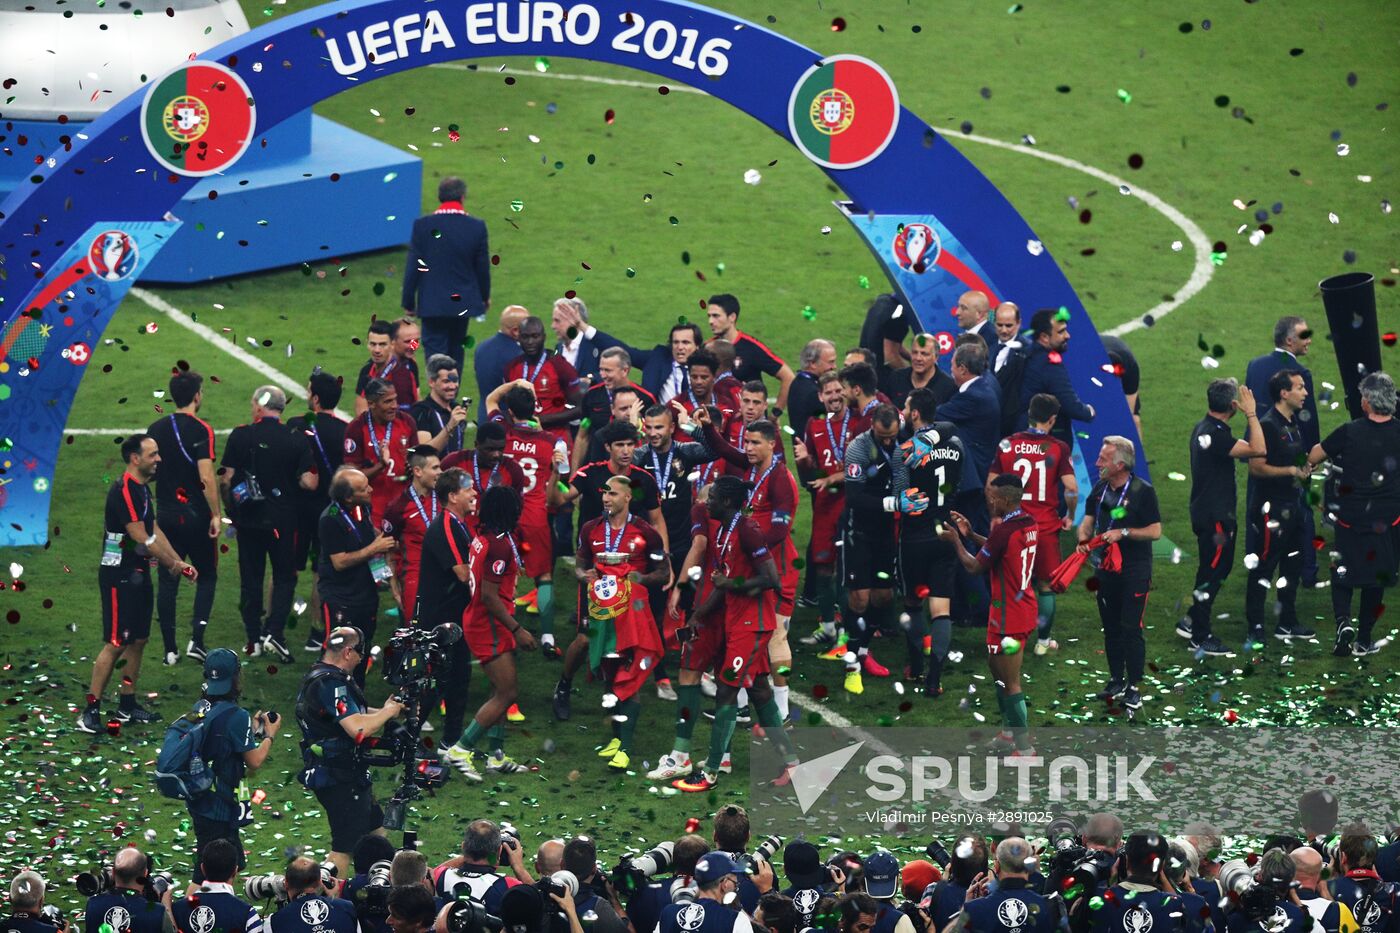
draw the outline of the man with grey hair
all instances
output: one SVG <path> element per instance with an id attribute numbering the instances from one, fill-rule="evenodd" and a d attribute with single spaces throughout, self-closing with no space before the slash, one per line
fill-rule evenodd
<path id="1" fill-rule="evenodd" d="M 822 375 L 836 369 L 836 349 L 832 342 L 823 338 L 814 338 L 804 346 L 799 355 L 799 369 L 789 390 L 787 410 L 788 421 L 799 438 L 806 431 L 811 418 L 822 413 L 824 407 L 820 398 L 820 380 Z"/>
<path id="2" fill-rule="evenodd" d="M 292 609 L 297 578 L 295 548 L 298 491 L 317 489 L 318 477 L 307 434 L 290 430 L 280 420 L 286 405 L 286 395 L 277 385 L 258 386 L 251 398 L 251 423 L 234 428 L 225 446 L 218 478 L 236 533 L 240 582 L 240 608 L 246 636 L 246 653 L 254 658 L 265 651 L 288 663 L 294 657 L 285 644 L 284 628 Z M 263 583 L 267 563 L 272 567 L 271 600 L 264 620 Z"/>
<path id="3" fill-rule="evenodd" d="M 567 362 L 573 365 L 579 376 L 586 380 L 595 381 L 600 378 L 600 360 L 603 352 L 612 348 L 625 346 L 622 341 L 592 325 L 589 321 L 589 310 L 581 298 L 559 298 L 554 302 L 550 324 L 558 340 L 557 353 Z"/>
<path id="4" fill-rule="evenodd" d="M 1005 933 L 1009 928 L 1028 933 L 1051 933 L 1059 927 L 1060 915 L 1059 900 L 1052 901 L 1029 887 L 1035 853 L 1031 845 L 1021 837 L 1009 837 L 998 843 L 992 868 L 996 881 L 996 890 L 988 893 L 988 878 L 969 889 L 965 906 L 949 926 L 950 931 L 968 930 L 974 933 Z"/>
<path id="5" fill-rule="evenodd" d="M 32 870 L 18 872 L 10 885 L 10 902 L 13 914 L 0 920 L 0 933 L 56 933 L 60 928 L 42 917 L 41 912 L 44 905 L 46 886 L 41 876 Z M 62 929 L 67 930 L 66 923 Z"/>
<path id="6" fill-rule="evenodd" d="M 517 838 L 503 833 L 500 826 L 488 819 L 477 819 L 469 824 L 464 835 L 462 853 L 447 862 L 437 881 L 437 896 L 450 898 L 466 896 L 482 902 L 490 913 L 499 915 L 501 902 L 511 882 L 496 869 L 502 860 L 508 861 L 517 879 L 531 883 L 531 877 L 524 868 L 520 843 Z"/>
<path id="7" fill-rule="evenodd" d="M 417 444 L 433 446 L 443 457 L 464 448 L 464 424 L 472 416 L 460 394 L 460 371 L 454 358 L 446 354 L 433 354 L 427 359 L 428 395 L 420 401 L 414 402 L 409 410 L 417 425 Z"/>
<path id="8" fill-rule="evenodd" d="M 1391 375 L 1379 372 L 1364 376 L 1359 385 L 1364 417 L 1346 423 L 1312 448 L 1307 458 L 1310 466 L 1329 460 L 1332 466 L 1324 492 L 1324 506 L 1335 527 L 1335 551 L 1331 583 L 1333 612 L 1338 626 L 1333 654 L 1362 656 L 1379 651 L 1372 634 L 1381 611 L 1384 588 L 1395 585 L 1400 562 L 1400 472 L 1395 465 L 1400 446 L 1400 422 L 1395 421 L 1396 387 Z M 1359 615 L 1352 617 L 1353 592 L 1361 590 Z"/>
<path id="9" fill-rule="evenodd" d="M 391 863 L 390 874 L 391 887 L 404 887 L 419 884 L 431 893 L 435 888 L 426 858 L 419 850 L 403 849 L 396 853 Z"/>
<path id="10" fill-rule="evenodd" d="M 1145 670 L 1145 645 L 1142 624 L 1152 576 L 1152 542 L 1162 537 L 1162 523 L 1155 489 L 1141 478 L 1134 475 L 1136 452 L 1132 441 L 1122 436 L 1106 435 L 1095 465 L 1100 478 L 1087 497 L 1085 515 L 1078 529 L 1079 553 L 1092 554 L 1096 562 L 1097 600 L 1110 676 L 1100 696 L 1109 702 L 1120 701 L 1129 712 L 1141 709 L 1142 701 L 1139 685 Z M 1092 540 L 1100 543 L 1093 548 L 1089 547 Z"/>
<path id="11" fill-rule="evenodd" d="M 658 403 L 656 397 L 644 388 L 630 381 L 631 357 L 626 348 L 615 346 L 601 351 L 596 366 L 599 381 L 584 391 L 579 407 L 583 419 L 574 447 L 575 469 L 590 461 L 583 456 L 589 449 L 588 437 L 596 434 L 614 419 L 614 394 L 621 389 L 633 389 L 638 399 L 637 414 Z"/>
<path id="12" fill-rule="evenodd" d="M 1321 875 L 1323 867 L 1323 858 L 1313 847 L 1305 845 L 1293 850 L 1289 855 L 1295 867 L 1296 893 L 1303 909 L 1312 917 L 1312 933 L 1338 933 L 1342 929 L 1353 930 L 1357 927 L 1348 905 L 1323 896 Z"/>

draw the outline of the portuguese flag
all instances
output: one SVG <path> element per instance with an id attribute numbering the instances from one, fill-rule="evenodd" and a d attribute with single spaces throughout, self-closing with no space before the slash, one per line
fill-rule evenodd
<path id="1" fill-rule="evenodd" d="M 152 85 L 143 104 L 142 129 L 151 154 L 172 171 L 185 175 L 208 175 L 225 169 L 242 155 L 252 138 L 255 121 L 253 104 L 246 86 L 232 71 L 214 62 L 193 61 L 179 68 Z"/>
<path id="2" fill-rule="evenodd" d="M 814 161 L 831 168 L 853 168 L 871 160 L 883 150 L 893 136 L 899 116 L 898 94 L 888 76 L 873 62 L 854 56 L 836 56 L 826 59 L 802 78 L 791 94 L 789 119 L 793 141 Z"/>

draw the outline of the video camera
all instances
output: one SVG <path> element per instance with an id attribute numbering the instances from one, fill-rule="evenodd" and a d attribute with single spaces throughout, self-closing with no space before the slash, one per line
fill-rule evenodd
<path id="1" fill-rule="evenodd" d="M 355 891 L 354 900 L 357 916 L 362 922 L 366 920 L 385 920 L 389 913 L 388 899 L 392 889 L 390 878 L 392 864 L 390 860 L 379 860 L 372 864 L 368 870 L 366 884 Z"/>
<path id="2" fill-rule="evenodd" d="M 417 627 L 400 628 L 394 632 L 384 650 L 385 679 L 392 686 L 401 687 L 427 679 L 448 666 L 452 647 L 462 638 L 462 627 L 449 623 L 444 623 L 430 630 Z"/>
<path id="3" fill-rule="evenodd" d="M 118 890 L 111 867 L 102 866 L 95 872 L 81 872 L 74 879 L 75 887 L 82 896 L 89 898 L 108 892 Z M 154 903 L 160 900 L 173 884 L 173 876 L 167 872 L 152 872 L 141 880 L 141 893 L 150 902 Z"/>
<path id="4" fill-rule="evenodd" d="M 1047 896 L 1060 898 L 1069 909 L 1077 900 L 1093 896 L 1099 884 L 1107 881 L 1117 860 L 1116 855 L 1088 848 L 1083 841 L 1074 822 L 1066 818 L 1058 818 L 1049 824 L 1046 831 L 1049 849 L 1051 853 L 1049 877 L 1047 883 Z"/>

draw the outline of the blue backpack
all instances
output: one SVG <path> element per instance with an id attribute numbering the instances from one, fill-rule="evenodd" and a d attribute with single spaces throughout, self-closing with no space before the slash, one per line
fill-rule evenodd
<path id="1" fill-rule="evenodd" d="M 228 714 L 237 710 L 239 706 L 230 702 L 221 702 L 201 712 L 198 704 L 189 714 L 179 718 L 168 727 L 155 765 L 155 781 L 158 790 L 168 798 L 189 801 L 211 791 L 216 779 L 215 772 L 203 758 L 205 741 L 217 722 L 221 722 Z"/>

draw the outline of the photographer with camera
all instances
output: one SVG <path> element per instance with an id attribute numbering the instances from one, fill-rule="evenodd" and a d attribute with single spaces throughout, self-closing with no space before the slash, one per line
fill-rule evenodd
<path id="1" fill-rule="evenodd" d="M 46 884 L 37 872 L 28 870 L 17 873 L 10 886 L 10 906 L 14 913 L 0 920 L 0 933 L 66 933 L 68 925 L 56 907 L 45 908 Z"/>
<path id="2" fill-rule="evenodd" d="M 722 807 L 715 813 L 712 839 L 715 850 L 727 853 L 742 866 L 755 861 L 771 862 L 774 855 L 781 846 L 781 840 L 775 836 L 769 836 L 764 840 L 754 858 L 745 854 L 751 835 L 751 824 L 746 810 L 738 804 L 729 804 Z M 739 899 L 744 910 L 751 915 L 757 908 L 761 893 L 750 871 L 745 871 L 739 878 Z M 681 855 L 677 852 L 677 861 Z"/>
<path id="3" fill-rule="evenodd" d="M 796 910 L 791 899 L 774 890 L 763 895 L 753 916 L 753 928 L 760 933 L 799 933 L 797 922 L 798 918 Z"/>
<path id="4" fill-rule="evenodd" d="M 1034 855 L 1034 851 L 1026 839 L 1011 837 L 1001 841 L 995 849 L 995 861 L 992 871 L 996 880 L 996 890 L 988 891 L 989 879 L 984 875 L 969 889 L 963 909 L 954 919 L 951 925 L 952 930 L 968 930 L 974 933 L 1001 933 L 1002 928 L 1022 930 L 1026 933 L 1052 933 L 1059 928 L 1060 911 L 1057 905 L 1034 890 L 1030 884 Z M 871 864 L 867 860 L 867 873 Z M 877 924 L 876 933 L 881 933 Z"/>
<path id="5" fill-rule="evenodd" d="M 863 861 L 863 878 L 865 891 L 877 904 L 876 922 L 872 933 L 916 933 L 916 928 L 909 907 L 917 917 L 917 907 L 913 905 L 895 905 L 894 898 L 900 891 L 900 866 L 896 857 L 888 851 L 878 850 Z M 917 929 L 917 933 L 923 933 L 923 929 Z"/>
<path id="6" fill-rule="evenodd" d="M 1297 886 L 1296 893 L 1302 908 L 1313 918 L 1312 933 L 1338 933 L 1343 929 L 1354 931 L 1357 926 L 1348 906 L 1333 900 L 1322 893 L 1321 873 L 1324 867 L 1323 859 L 1313 847 L 1304 845 L 1294 849 L 1289 855 L 1295 866 Z"/>
<path id="7" fill-rule="evenodd" d="M 1165 872 L 1169 851 L 1167 840 L 1157 833 L 1139 832 L 1129 837 L 1115 873 L 1116 883 L 1104 889 L 1100 906 L 1095 909 L 1089 902 L 1091 898 L 1075 898 L 1069 904 L 1071 929 L 1076 931 L 1091 930 L 1095 933 L 1144 933 L 1149 930 L 1159 933 L 1184 933 L 1187 927 L 1182 899 L 1172 892 Z"/>
<path id="8" fill-rule="evenodd" d="M 969 891 L 978 880 L 986 875 L 988 864 L 987 842 L 979 835 L 967 835 L 958 839 L 951 857 L 946 866 L 943 879 L 932 886 L 921 901 L 921 906 L 925 906 L 932 920 L 931 931 L 942 931 L 958 912 L 962 910 Z"/>
<path id="9" fill-rule="evenodd" d="M 521 883 L 532 884 L 533 879 L 525 868 L 519 839 L 490 820 L 478 819 L 469 824 L 464 836 L 462 853 L 436 868 L 436 892 L 439 896 L 460 899 L 464 897 L 482 903 L 488 913 L 499 916 L 502 900 L 509 888 Z M 502 874 L 496 870 L 503 860 L 511 866 L 513 877 Z"/>
<path id="10" fill-rule="evenodd" d="M 267 919 L 264 933 L 361 933 L 353 903 L 332 895 L 328 890 L 322 866 L 309 857 L 302 856 L 290 860 L 285 873 L 285 889 L 288 902 Z"/>
<path id="11" fill-rule="evenodd" d="M 423 885 L 411 885 L 393 888 L 389 894 L 388 905 L 387 927 L 394 933 L 426 933 L 433 925 L 439 908 L 432 894 Z"/>
<path id="12" fill-rule="evenodd" d="M 1400 928 L 1400 885 L 1382 881 L 1375 867 L 1379 846 L 1377 840 L 1364 825 L 1353 824 L 1344 828 L 1337 846 L 1337 863 L 1333 866 L 1335 875 L 1327 882 L 1332 899 L 1349 907 L 1356 921 L 1360 933 L 1379 933 Z"/>
<path id="13" fill-rule="evenodd" d="M 349 851 L 363 834 L 382 830 L 383 814 L 372 793 L 368 768 L 360 761 L 359 746 L 402 712 L 402 704 L 391 695 L 380 709 L 370 707 L 353 675 L 368 650 L 363 632 L 353 627 L 338 627 L 327 637 L 321 660 L 309 670 L 298 692 L 295 715 L 303 736 L 301 743 L 303 767 L 296 779 L 313 792 L 327 815 L 331 831 L 331 859 L 343 877 L 350 865 Z"/>
<path id="14" fill-rule="evenodd" d="M 657 927 L 658 933 L 750 933 L 753 929 L 749 916 L 738 908 L 737 896 L 738 880 L 741 869 L 730 856 L 722 852 L 711 852 L 698 861 L 694 873 L 697 889 L 694 900 L 687 903 L 672 903 L 663 908 Z"/>
<path id="15" fill-rule="evenodd" d="M 662 909 L 667 904 L 694 897 L 693 875 L 697 861 L 711 851 L 709 843 L 697 834 L 685 834 L 671 846 L 669 865 L 655 858 L 656 853 L 664 851 L 665 842 L 639 858 L 624 858 L 613 871 L 614 886 L 629 894 L 625 913 L 637 933 L 654 930 Z M 656 866 L 654 873 L 646 874 L 645 869 Z M 740 876 L 741 886 L 746 879 Z M 669 868 L 670 874 L 662 874 Z"/>
<path id="16" fill-rule="evenodd" d="M 105 924 L 115 933 L 175 933 L 173 918 L 162 898 L 169 892 L 169 875 L 150 876 L 148 857 L 132 845 L 117 852 L 109 875 L 101 875 L 94 886 L 98 889 L 89 896 L 85 909 L 84 930 L 97 931 Z M 86 892 L 80 879 L 79 890 Z"/>
<path id="17" fill-rule="evenodd" d="M 357 841 L 351 852 L 352 865 L 354 873 L 345 883 L 340 896 L 355 905 L 357 918 L 360 922 L 363 933 L 387 933 L 388 899 L 391 887 L 390 869 L 396 850 L 386 835 L 372 832 L 364 835 Z"/>
<path id="18" fill-rule="evenodd" d="M 1196 869 L 1198 856 L 1193 846 L 1182 840 L 1169 840 L 1169 853 L 1166 866 L 1166 876 L 1172 888 L 1182 899 L 1184 906 L 1183 912 L 1188 933 L 1215 933 L 1214 911 L 1204 898 L 1192 889 L 1191 881 Z"/>
<path id="19" fill-rule="evenodd" d="M 580 886 L 573 900 L 578 916 L 587 916 L 591 911 L 597 916 L 591 926 L 595 933 L 627 933 L 628 925 L 625 912 L 612 885 L 606 877 L 598 871 L 596 846 L 592 839 L 586 836 L 576 836 L 565 845 L 563 856 L 563 870 L 572 873 Z"/>
<path id="20" fill-rule="evenodd" d="M 204 880 L 200 886 L 172 903 L 171 910 L 176 929 L 181 933 L 208 933 L 214 929 L 228 933 L 262 933 L 263 920 L 254 907 L 236 895 L 233 886 L 243 855 L 243 851 L 227 838 L 216 838 L 201 847 L 197 859 L 197 874 Z"/>
<path id="21" fill-rule="evenodd" d="M 835 907 L 838 918 L 838 933 L 872 933 L 875 924 L 878 907 L 873 898 L 863 892 L 854 892 L 842 896 L 837 902 Z"/>
<path id="22" fill-rule="evenodd" d="M 822 896 L 829 893 L 838 893 L 846 878 L 838 869 L 822 864 L 817 846 L 805 841 L 795 841 L 788 844 L 784 850 L 783 865 L 784 874 L 791 886 L 783 894 L 792 898 L 799 918 L 800 927 L 813 926 L 813 919 Z"/>
<path id="23" fill-rule="evenodd" d="M 1307 933 L 1312 927 L 1312 918 L 1300 905 L 1295 888 L 1296 867 L 1289 855 L 1281 847 L 1266 850 L 1251 873 L 1247 861 L 1236 859 L 1221 866 L 1220 885 L 1225 896 L 1221 904 L 1229 933 Z"/>
<path id="24" fill-rule="evenodd" d="M 1046 896 L 1063 898 L 1066 912 L 1072 915 L 1077 914 L 1076 903 L 1103 894 L 1116 861 L 1122 841 L 1122 820 L 1110 813 L 1096 813 L 1089 816 L 1080 835 L 1075 835 L 1073 823 L 1067 820 L 1056 820 L 1046 830 L 1054 852 L 1050 871 L 1041 890 Z"/>

